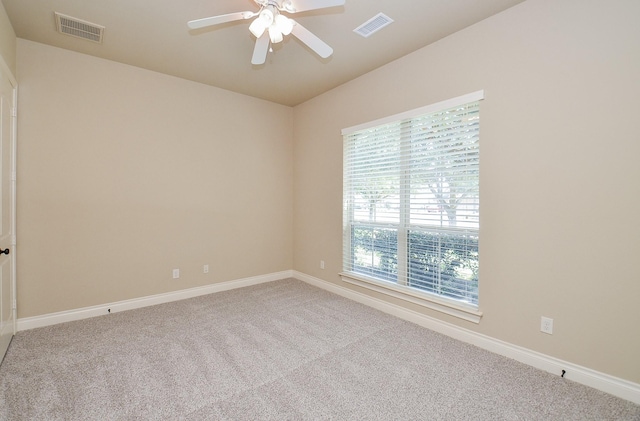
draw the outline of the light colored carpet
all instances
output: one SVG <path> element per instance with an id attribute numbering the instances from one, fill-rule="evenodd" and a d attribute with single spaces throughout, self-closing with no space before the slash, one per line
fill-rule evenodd
<path id="1" fill-rule="evenodd" d="M 640 407 L 631 403 L 460 342 L 295 280 L 289 279 L 91 319 L 22 332 L 15 337 L 0 370 L 0 420 L 257 420 L 261 419 L 298 420 L 640 420 Z"/>

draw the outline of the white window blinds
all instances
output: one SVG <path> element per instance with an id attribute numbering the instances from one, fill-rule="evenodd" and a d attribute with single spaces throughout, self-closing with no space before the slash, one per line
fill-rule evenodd
<path id="1" fill-rule="evenodd" d="M 422 293 L 477 306 L 478 301 L 479 165 L 479 101 L 484 95 L 480 92 L 343 131 L 344 139 L 344 272 L 358 274 L 382 282 L 391 283 Z"/>

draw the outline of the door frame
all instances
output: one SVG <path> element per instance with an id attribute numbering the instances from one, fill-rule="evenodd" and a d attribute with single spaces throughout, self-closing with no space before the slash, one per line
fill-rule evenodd
<path id="1" fill-rule="evenodd" d="M 17 178 L 17 133 L 18 87 L 17 80 L 3 58 L 0 54 L 0 67 L 7 76 L 13 88 L 12 96 L 13 105 L 11 115 L 11 167 L 12 165 L 11 174 L 11 229 L 12 233 L 10 258 L 11 260 L 11 294 L 13 325 L 13 335 L 17 334 L 17 294 L 16 287 L 17 271 L 16 267 L 17 261 L 16 257 L 17 241 Z"/>

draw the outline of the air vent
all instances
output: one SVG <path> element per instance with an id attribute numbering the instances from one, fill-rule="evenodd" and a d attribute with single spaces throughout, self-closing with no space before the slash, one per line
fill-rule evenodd
<path id="1" fill-rule="evenodd" d="M 374 33 L 387 26 L 393 22 L 393 20 L 384 14 L 380 13 L 355 29 L 353 31 L 366 38 L 370 36 Z"/>
<path id="2" fill-rule="evenodd" d="M 103 34 L 105 27 L 55 12 L 55 16 L 57 29 L 60 33 L 84 39 L 98 43 L 102 43 Z"/>

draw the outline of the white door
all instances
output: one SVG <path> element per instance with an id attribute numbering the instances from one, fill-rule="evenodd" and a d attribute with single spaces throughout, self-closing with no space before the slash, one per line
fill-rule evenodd
<path id="1" fill-rule="evenodd" d="M 15 285 L 15 191 L 16 112 L 16 82 L 6 69 L 6 65 L 0 56 L 0 254 L 0 362 L 4 356 L 15 331 L 16 326 Z"/>

